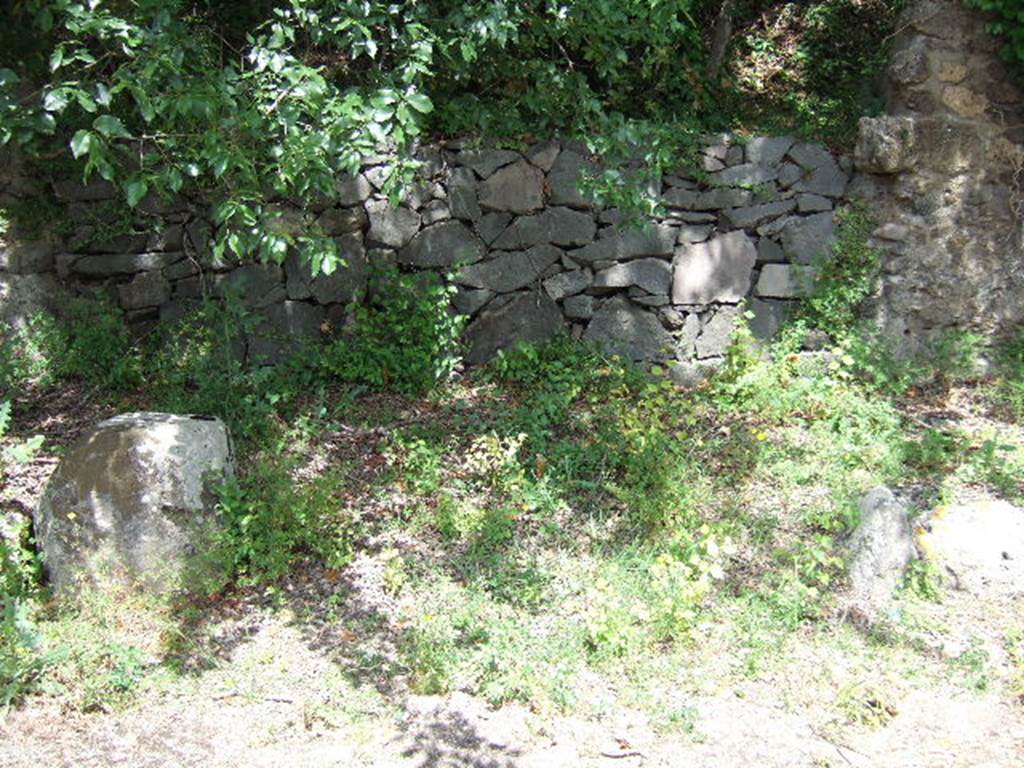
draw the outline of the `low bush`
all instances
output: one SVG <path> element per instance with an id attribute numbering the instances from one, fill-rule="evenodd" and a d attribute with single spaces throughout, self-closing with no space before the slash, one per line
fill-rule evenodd
<path id="1" fill-rule="evenodd" d="M 466 318 L 451 312 L 450 301 L 456 287 L 439 282 L 426 273 L 418 275 L 401 274 L 395 267 L 376 267 L 371 282 L 370 300 L 353 304 L 354 319 L 351 328 L 343 329 L 339 338 L 322 353 L 320 365 L 329 374 L 344 382 L 368 385 L 377 389 L 389 389 L 408 395 L 425 393 L 450 377 L 461 360 L 459 338 Z"/>
<path id="2" fill-rule="evenodd" d="M 344 486 L 342 477 L 331 472 L 306 480 L 296 477 L 288 457 L 262 456 L 252 462 L 245 476 L 220 485 L 218 507 L 227 528 L 216 538 L 214 559 L 223 564 L 225 572 L 241 583 L 270 583 L 284 576 L 298 563 L 312 561 L 329 568 L 340 568 L 347 562 L 351 554 L 354 519 L 341 502 L 341 492 Z"/>

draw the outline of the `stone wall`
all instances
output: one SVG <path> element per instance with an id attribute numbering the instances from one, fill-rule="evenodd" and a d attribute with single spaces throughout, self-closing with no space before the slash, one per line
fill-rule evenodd
<path id="1" fill-rule="evenodd" d="M 882 291 L 872 310 L 889 334 L 908 340 L 910 346 L 948 328 L 972 329 L 987 335 L 1002 333 L 1024 318 L 1024 260 L 1022 256 L 1024 139 L 1020 95 L 998 54 L 1001 43 L 984 30 L 986 15 L 964 8 L 959 0 L 918 0 L 910 5 L 901 20 L 885 82 L 888 114 L 876 119 L 863 119 L 855 157 L 859 173 L 850 194 L 867 200 L 879 226 L 873 243 L 884 250 Z"/>
<path id="2" fill-rule="evenodd" d="M 770 336 L 813 277 L 814 262 L 827 251 L 833 236 L 833 207 L 846 191 L 850 163 L 819 146 L 782 138 L 756 138 L 742 142 L 719 136 L 709 142 L 702 156 L 705 173 L 665 176 L 661 190 L 667 213 L 642 230 L 621 226 L 618 211 L 599 209 L 578 191 L 578 177 L 592 162 L 579 147 L 546 141 L 521 152 L 502 149 L 470 149 L 457 142 L 423 151 L 423 179 L 400 206 L 391 208 L 379 192 L 387 165 L 368 164 L 359 175 L 338 180 L 335 197 L 309 209 L 287 211 L 286 225 L 298 229 L 316 222 L 337 241 L 347 264 L 329 276 L 314 277 L 294 256 L 281 265 L 216 262 L 210 248 L 212 229 L 203 206 L 183 200 L 168 204 L 149 198 L 140 205 L 130 226 L 111 233 L 108 220 L 116 192 L 104 183 L 55 185 L 66 221 L 63 235 L 18 243 L 6 251 L 5 270 L 15 273 L 53 273 L 78 293 L 108 292 L 134 324 L 179 317 L 204 296 L 220 296 L 233 285 L 263 320 L 263 328 L 248 339 L 248 354 L 276 360 L 300 337 L 318 337 L 325 329 L 343 327 L 347 303 L 364 293 L 371 261 L 390 260 L 405 270 L 450 273 L 459 287 L 453 309 L 472 317 L 466 331 L 467 362 L 480 363 L 518 339 L 540 340 L 564 329 L 637 361 L 675 361 L 682 378 L 722 357 L 743 299 L 754 313 L 754 332 Z"/>

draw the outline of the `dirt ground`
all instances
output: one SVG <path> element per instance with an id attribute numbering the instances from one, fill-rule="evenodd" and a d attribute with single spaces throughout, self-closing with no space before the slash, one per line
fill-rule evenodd
<path id="1" fill-rule="evenodd" d="M 156 659 L 135 698 L 125 707 L 87 713 L 59 695 L 35 694 L 0 718 L 0 768 L 193 766 L 212 767 L 296 766 L 354 768 L 427 767 L 514 768 L 704 766 L 919 768 L 1013 768 L 1024 765 L 1024 701 L 1013 691 L 1024 671 L 1006 652 L 1007 632 L 1024 627 L 1022 601 L 989 601 L 953 590 L 938 603 L 905 607 L 918 612 L 896 640 L 866 636 L 838 617 L 794 633 L 770 651 L 759 673 L 739 676 L 730 672 L 746 649 L 731 639 L 730 616 L 712 611 L 691 644 L 655 663 L 663 665 L 645 679 L 643 698 L 665 705 L 640 707 L 625 681 L 606 671 L 588 673 L 575 682 L 578 706 L 564 711 L 541 711 L 514 704 L 492 709 L 482 700 L 460 691 L 444 696 L 412 696 L 400 675 L 384 675 L 376 661 L 392 658 L 399 619 L 381 602 L 379 561 L 360 555 L 341 578 L 327 572 L 298 573 L 274 600 L 254 590 L 207 609 L 199 622 L 178 627 L 193 654 L 172 675 Z M 44 433 L 50 445 L 67 445 L 84 426 L 108 415 L 101 406 L 71 407 L 75 393 L 64 393 L 60 402 L 42 404 L 17 426 L 21 434 Z M 57 457 L 45 455 L 14 472 L 4 493 L 21 508 L 32 507 Z M 961 661 L 971 643 L 981 648 L 979 668 L 965 669 Z M 331 614 L 340 604 L 350 620 L 374 613 L 378 622 L 335 622 Z"/>
<path id="2" fill-rule="evenodd" d="M 330 659 L 309 646 L 299 629 L 280 616 L 267 619 L 224 665 L 184 685 L 152 690 L 127 711 L 107 714 L 83 714 L 64 710 L 54 699 L 39 698 L 10 713 L 0 728 L 0 765 L 15 768 L 43 766 L 130 766 L 137 768 L 164 766 L 336 766 L 340 768 L 399 766 L 469 766 L 476 768 L 554 768 L 564 766 L 778 766 L 854 766 L 894 768 L 1009 768 L 1024 764 L 1024 711 L 995 694 L 970 695 L 949 685 L 913 691 L 895 704 L 896 716 L 882 728 L 865 730 L 838 740 L 815 725 L 819 712 L 784 706 L 766 685 L 740 698 L 735 690 L 713 695 L 680 694 L 693 714 L 690 732 L 682 735 L 661 735 L 644 714 L 614 705 L 595 718 L 543 715 L 515 705 L 493 710 L 471 696 L 409 697 L 394 705 L 376 691 L 359 688 L 339 674 Z M 593 696 L 615 696 L 604 681 L 594 680 Z"/>

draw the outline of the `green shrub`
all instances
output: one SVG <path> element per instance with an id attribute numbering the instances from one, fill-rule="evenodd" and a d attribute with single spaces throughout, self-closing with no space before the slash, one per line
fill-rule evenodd
<path id="1" fill-rule="evenodd" d="M 875 225 L 863 208 L 849 205 L 837 211 L 838 225 L 835 243 L 831 253 L 823 256 L 811 295 L 803 301 L 794 325 L 797 330 L 820 329 L 839 339 L 854 333 L 860 325 L 859 309 L 863 301 L 876 292 L 880 268 L 880 252 L 868 246 L 867 242 Z"/>
<path id="2" fill-rule="evenodd" d="M 0 396 L 11 396 L 31 384 L 49 385 L 56 376 L 54 355 L 60 352 L 62 345 L 61 331 L 55 319 L 47 313 L 37 313 L 31 317 L 24 327 L 16 329 L 0 322 Z"/>
<path id="3" fill-rule="evenodd" d="M 69 303 L 66 311 L 58 318 L 59 333 L 54 341 L 56 348 L 50 351 L 50 357 L 54 362 L 57 374 L 63 378 L 76 379 L 110 392 L 123 392 L 137 387 L 142 380 L 139 354 L 133 343 L 120 310 L 111 302 L 101 299 L 75 299 Z"/>
<path id="4" fill-rule="evenodd" d="M 354 304 L 354 325 L 322 353 L 321 364 L 326 372 L 345 382 L 364 384 L 379 389 L 391 389 L 404 394 L 422 394 L 449 378 L 460 362 L 459 337 L 466 318 L 455 314 L 450 310 L 450 300 L 456 289 L 453 285 L 440 283 L 430 274 L 406 275 L 389 266 L 377 266 L 372 281 L 371 301 Z"/>
<path id="5" fill-rule="evenodd" d="M 327 473 L 310 480 L 301 480 L 293 476 L 291 462 L 286 458 L 272 456 L 258 458 L 242 478 L 224 483 L 219 489 L 218 510 L 222 515 L 227 529 L 217 538 L 215 559 L 243 583 L 268 583 L 286 575 L 295 563 L 310 560 L 331 568 L 341 568 L 350 558 L 354 522 L 342 506 L 341 493 L 344 486 L 343 478 L 335 473 Z"/>
<path id="6" fill-rule="evenodd" d="M 249 365 L 244 358 L 244 335 L 254 325 L 255 319 L 237 298 L 229 297 L 222 301 L 208 301 L 180 321 L 163 327 L 155 340 L 146 361 L 147 388 L 155 407 L 172 412 L 213 415 L 224 419 L 234 437 L 244 443 L 256 443 L 268 436 L 276 403 L 295 393 L 293 388 L 298 382 L 298 378 L 285 375 L 285 370 Z"/>
<path id="7" fill-rule="evenodd" d="M 1013 335 L 1002 343 L 997 350 L 998 377 L 995 386 L 996 399 L 1008 409 L 1017 422 L 1024 422 L 1024 329 L 1018 329 Z"/>
<path id="8" fill-rule="evenodd" d="M 1024 4 L 1019 0 L 965 0 L 967 5 L 991 13 L 994 18 L 987 25 L 988 31 L 1003 38 L 1005 44 L 1002 50 L 1003 57 L 1014 66 L 1019 76 L 1024 70 Z"/>
<path id="9" fill-rule="evenodd" d="M 108 392 L 120 393 L 133 389 L 142 382 L 141 360 L 119 309 L 108 300 L 76 298 L 63 307 L 59 317 L 37 312 L 22 329 L 0 328 L 0 392 L 11 392 L 32 382 L 45 386 L 59 379 L 80 381 Z"/>
<path id="10" fill-rule="evenodd" d="M 0 714 L 12 703 L 33 689 L 49 662 L 40 647 L 40 639 L 35 625 L 36 600 L 39 590 L 40 562 L 31 545 L 29 520 L 23 519 L 15 530 L 0 531 Z M 29 441 L 6 446 L 0 452 L 0 488 L 4 483 L 5 466 L 13 462 L 27 460 L 40 446 L 43 438 L 37 437 Z M 10 402 L 1 402 L 0 407 L 0 441 L 6 435 L 10 417 Z"/>

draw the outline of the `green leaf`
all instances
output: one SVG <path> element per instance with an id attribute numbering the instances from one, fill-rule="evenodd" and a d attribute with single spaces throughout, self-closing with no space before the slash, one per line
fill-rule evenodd
<path id="1" fill-rule="evenodd" d="M 179 192 L 183 185 L 183 177 L 180 171 L 176 167 L 171 167 L 165 174 L 168 186 L 175 193 Z"/>
<path id="2" fill-rule="evenodd" d="M 56 89 L 47 93 L 43 100 L 43 108 L 48 111 L 53 112 L 62 112 L 69 102 L 69 97 L 66 89 Z"/>
<path id="3" fill-rule="evenodd" d="M 94 120 L 93 124 L 93 128 L 100 133 L 109 137 L 128 138 L 132 137 L 120 119 L 114 116 L 109 115 L 102 115 Z"/>
<path id="4" fill-rule="evenodd" d="M 141 201 L 148 191 L 148 185 L 146 181 L 141 179 L 134 179 L 127 182 L 124 186 L 124 190 L 128 204 L 133 208 Z"/>
<path id="5" fill-rule="evenodd" d="M 70 146 L 73 156 L 77 159 L 81 157 L 89 152 L 94 138 L 92 133 L 83 129 L 75 133 L 70 142 Z"/>
<path id="6" fill-rule="evenodd" d="M 56 70 L 60 68 L 64 58 L 64 50 L 63 46 L 58 46 L 53 52 L 50 57 L 49 64 L 51 72 L 56 72 Z"/>
<path id="7" fill-rule="evenodd" d="M 425 94 L 418 92 L 412 92 L 407 95 L 406 100 L 413 109 L 423 114 L 427 114 L 433 111 L 434 106 L 430 98 Z"/>
<path id="8" fill-rule="evenodd" d="M 97 106 L 95 102 L 89 94 L 82 90 L 76 89 L 74 94 L 79 105 L 85 112 L 94 113 L 97 111 Z"/>

